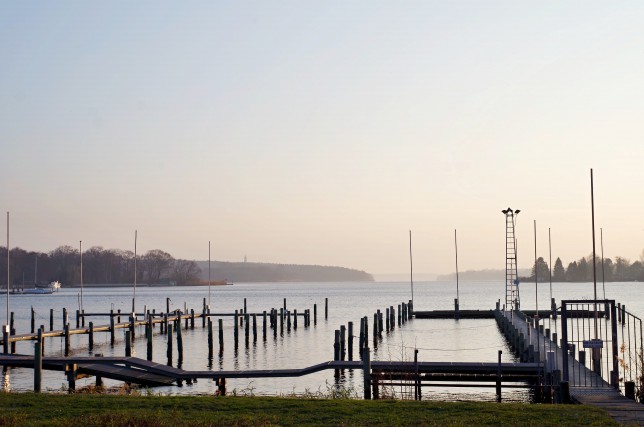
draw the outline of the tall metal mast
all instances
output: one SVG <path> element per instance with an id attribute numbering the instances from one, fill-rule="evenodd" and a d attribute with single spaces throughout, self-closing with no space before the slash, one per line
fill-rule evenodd
<path id="1" fill-rule="evenodd" d="M 506 217 L 506 289 L 505 302 L 506 310 L 520 310 L 519 282 L 518 277 L 517 254 L 517 245 L 515 233 L 516 217 L 520 211 L 509 208 L 502 210 Z"/>

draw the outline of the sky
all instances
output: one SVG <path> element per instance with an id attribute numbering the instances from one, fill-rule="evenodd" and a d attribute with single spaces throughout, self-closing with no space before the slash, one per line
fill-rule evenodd
<path id="1" fill-rule="evenodd" d="M 61 245 L 131 249 L 138 229 L 138 252 L 161 248 L 177 258 L 207 260 L 210 240 L 212 260 L 337 265 L 364 270 L 376 275 L 409 271 L 409 229 L 412 233 L 414 271 L 441 274 L 454 272 L 454 229 L 458 234 L 459 270 L 505 268 L 505 208 L 521 209 L 517 222 L 519 268 L 529 268 L 534 262 L 535 220 L 537 253 L 548 260 L 548 228 L 552 237 L 552 256 L 567 263 L 592 253 L 590 168 L 593 172 L 598 255 L 601 227 L 605 257 L 641 258 L 644 244 L 644 6 L 641 1 L 334 1 L 312 2 L 136 1 L 88 2 L 5 1 L 0 5 L 0 212 L 10 212 L 10 247 L 47 252 Z"/>

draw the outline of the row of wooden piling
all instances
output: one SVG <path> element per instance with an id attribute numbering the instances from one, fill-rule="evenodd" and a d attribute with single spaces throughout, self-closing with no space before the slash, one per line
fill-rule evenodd
<path id="1" fill-rule="evenodd" d="M 394 305 L 386 308 L 384 314 L 379 308 L 373 316 L 373 346 L 377 347 L 378 341 L 382 336 L 383 332 L 389 333 L 393 331 L 396 326 L 396 318 L 397 320 L 398 328 L 405 324 L 413 316 L 413 306 L 411 300 L 407 303 L 402 303 L 397 306 L 398 310 L 397 313 Z M 348 322 L 347 325 L 341 325 L 339 329 L 335 330 L 334 343 L 334 360 L 349 360 L 353 360 L 354 324 L 353 322 Z M 360 355 L 364 355 L 364 349 L 369 347 L 369 318 L 365 316 L 360 319 L 360 325 L 358 345 L 358 350 Z"/>

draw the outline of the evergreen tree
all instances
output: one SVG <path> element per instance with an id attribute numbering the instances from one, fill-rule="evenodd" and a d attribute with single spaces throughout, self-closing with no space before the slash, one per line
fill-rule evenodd
<path id="1" fill-rule="evenodd" d="M 561 259 L 558 257 L 556 260 L 553 271 L 553 281 L 560 282 L 565 281 L 566 279 L 565 270 L 562 263 Z"/>
<path id="2" fill-rule="evenodd" d="M 549 277 L 550 273 L 548 265 L 543 258 L 544 257 L 539 257 L 533 266 L 531 273 L 531 278 L 534 282 L 535 272 L 538 281 L 544 282 L 545 281 L 549 281 Z"/>

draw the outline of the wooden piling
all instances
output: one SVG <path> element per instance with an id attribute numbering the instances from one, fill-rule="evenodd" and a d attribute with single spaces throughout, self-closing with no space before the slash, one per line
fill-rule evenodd
<path id="1" fill-rule="evenodd" d="M 346 354 L 346 327 L 345 325 L 341 325 L 340 330 L 340 360 L 345 360 Z"/>
<path id="2" fill-rule="evenodd" d="M 264 310 L 262 314 L 263 320 L 262 327 L 263 337 L 263 341 L 266 341 L 267 337 L 267 312 L 265 311 Z"/>
<path id="3" fill-rule="evenodd" d="M 239 329 L 238 314 L 238 310 L 235 310 L 234 317 L 234 348 L 237 349 L 238 347 Z"/>
<path id="4" fill-rule="evenodd" d="M 152 362 L 153 358 L 153 332 L 151 318 L 149 318 L 148 323 L 148 327 L 146 328 L 147 348 L 147 360 Z"/>
<path id="5" fill-rule="evenodd" d="M 388 334 L 390 331 L 390 315 L 389 308 L 386 308 L 386 320 L 385 325 L 386 323 L 386 329 L 385 329 Z"/>
<path id="6" fill-rule="evenodd" d="M 180 320 L 177 324 L 177 343 L 178 361 L 179 365 L 183 360 L 183 345 L 182 332 L 181 323 Z"/>
<path id="7" fill-rule="evenodd" d="M 283 301 L 283 307 L 285 313 L 287 311 L 287 307 L 286 298 L 284 298 Z"/>
<path id="8" fill-rule="evenodd" d="M 195 321 L 195 313 L 193 308 L 191 308 L 190 311 L 190 328 L 193 329 L 194 329 Z"/>
<path id="9" fill-rule="evenodd" d="M 317 304 L 314 304 L 314 313 L 313 317 L 314 325 L 317 325 Z"/>
<path id="10" fill-rule="evenodd" d="M 280 308 L 279 316 L 280 318 L 280 334 L 283 334 L 284 328 L 284 309 L 282 308 Z"/>
<path id="11" fill-rule="evenodd" d="M 80 310 L 76 310 L 76 327 L 77 329 L 80 328 Z"/>
<path id="12" fill-rule="evenodd" d="M 9 354 L 10 345 L 9 344 L 10 329 L 10 325 L 4 325 L 3 330 L 3 353 L 8 354 Z"/>
<path id="13" fill-rule="evenodd" d="M 249 319 L 249 315 L 248 313 L 244 313 L 243 318 L 244 316 L 245 326 L 244 324 L 245 341 L 245 345 L 248 346 L 249 344 L 249 326 L 250 324 Z"/>
<path id="14" fill-rule="evenodd" d="M 115 323 L 113 314 L 113 310 L 111 310 L 110 321 L 110 341 L 111 345 L 114 345 L 115 341 Z"/>
<path id="15" fill-rule="evenodd" d="M 65 369 L 67 376 L 69 393 L 75 391 L 75 383 L 77 372 L 77 364 L 70 363 L 65 365 Z"/>
<path id="16" fill-rule="evenodd" d="M 218 319 L 218 329 L 219 347 L 219 351 L 220 355 L 223 354 L 224 347 L 223 328 L 223 321 L 222 319 Z"/>
<path id="17" fill-rule="evenodd" d="M 85 325 L 85 312 L 83 308 L 81 311 L 81 325 L 84 329 Z"/>
<path id="18" fill-rule="evenodd" d="M 360 354 L 362 354 L 362 351 L 364 347 L 364 318 L 361 318 L 360 321 L 359 343 L 359 346 L 358 346 Z"/>
<path id="19" fill-rule="evenodd" d="M 50 309 L 50 319 L 49 330 L 52 331 L 54 330 L 54 308 Z"/>
<path id="20" fill-rule="evenodd" d="M 69 356 L 70 348 L 70 327 L 69 323 L 66 323 L 64 329 L 64 354 L 66 357 Z"/>
<path id="21" fill-rule="evenodd" d="M 371 394 L 371 370 L 370 355 L 370 351 L 369 347 L 365 347 L 362 354 L 363 366 L 363 378 L 364 400 L 371 400 L 372 395 Z"/>
<path id="22" fill-rule="evenodd" d="M 63 307 L 62 312 L 62 316 L 63 326 L 69 323 L 67 309 Z"/>
<path id="23" fill-rule="evenodd" d="M 328 318 L 328 298 L 325 298 L 325 320 L 329 319 Z"/>
<path id="24" fill-rule="evenodd" d="M 291 328 L 291 315 L 290 311 L 287 310 L 285 313 L 287 320 L 287 331 L 290 332 Z"/>
<path id="25" fill-rule="evenodd" d="M 253 313 L 252 316 L 252 320 L 253 338 L 253 342 L 256 343 L 257 341 L 257 324 L 256 313 Z"/>
<path id="26" fill-rule="evenodd" d="M 353 360 L 353 337 L 354 339 L 353 330 L 353 322 L 348 322 L 348 338 L 347 342 L 348 346 L 348 360 Z"/>
<path id="27" fill-rule="evenodd" d="M 398 307 L 397 318 L 398 327 L 401 327 L 402 323 L 402 313 L 401 306 L 399 303 Z"/>
<path id="28" fill-rule="evenodd" d="M 31 306 L 31 333 L 34 334 L 35 332 L 35 312 L 33 306 Z"/>
<path id="29" fill-rule="evenodd" d="M 131 331 L 126 329 L 125 334 L 125 356 L 130 358 L 132 354 L 131 350 L 132 342 Z"/>
<path id="30" fill-rule="evenodd" d="M 293 329 L 296 330 L 297 328 L 297 321 L 298 323 L 297 315 L 297 311 L 295 308 L 293 311 Z"/>
<path id="31" fill-rule="evenodd" d="M 363 317 L 364 325 L 364 339 L 363 348 L 368 348 L 369 346 L 369 336 L 368 321 L 368 317 L 366 316 Z"/>
<path id="32" fill-rule="evenodd" d="M 212 321 L 209 317 L 208 320 L 208 358 L 212 360 L 213 354 L 213 345 L 214 347 L 213 338 L 213 326 Z"/>
<path id="33" fill-rule="evenodd" d="M 90 321 L 89 324 L 89 344 L 88 342 L 90 352 L 93 351 L 94 341 L 94 325 L 92 321 Z"/>
<path id="34" fill-rule="evenodd" d="M 336 361 L 340 360 L 340 331 L 335 329 L 334 334 L 334 359 L 332 360 Z"/>
<path id="35" fill-rule="evenodd" d="M 38 329 L 38 338 L 34 346 L 34 393 L 41 393 L 42 373 L 42 348 L 43 338 L 42 329 Z"/>
<path id="36" fill-rule="evenodd" d="M 166 351 L 167 357 L 167 364 L 168 366 L 172 366 L 173 347 L 173 326 L 170 322 L 167 327 L 167 353 Z"/>

